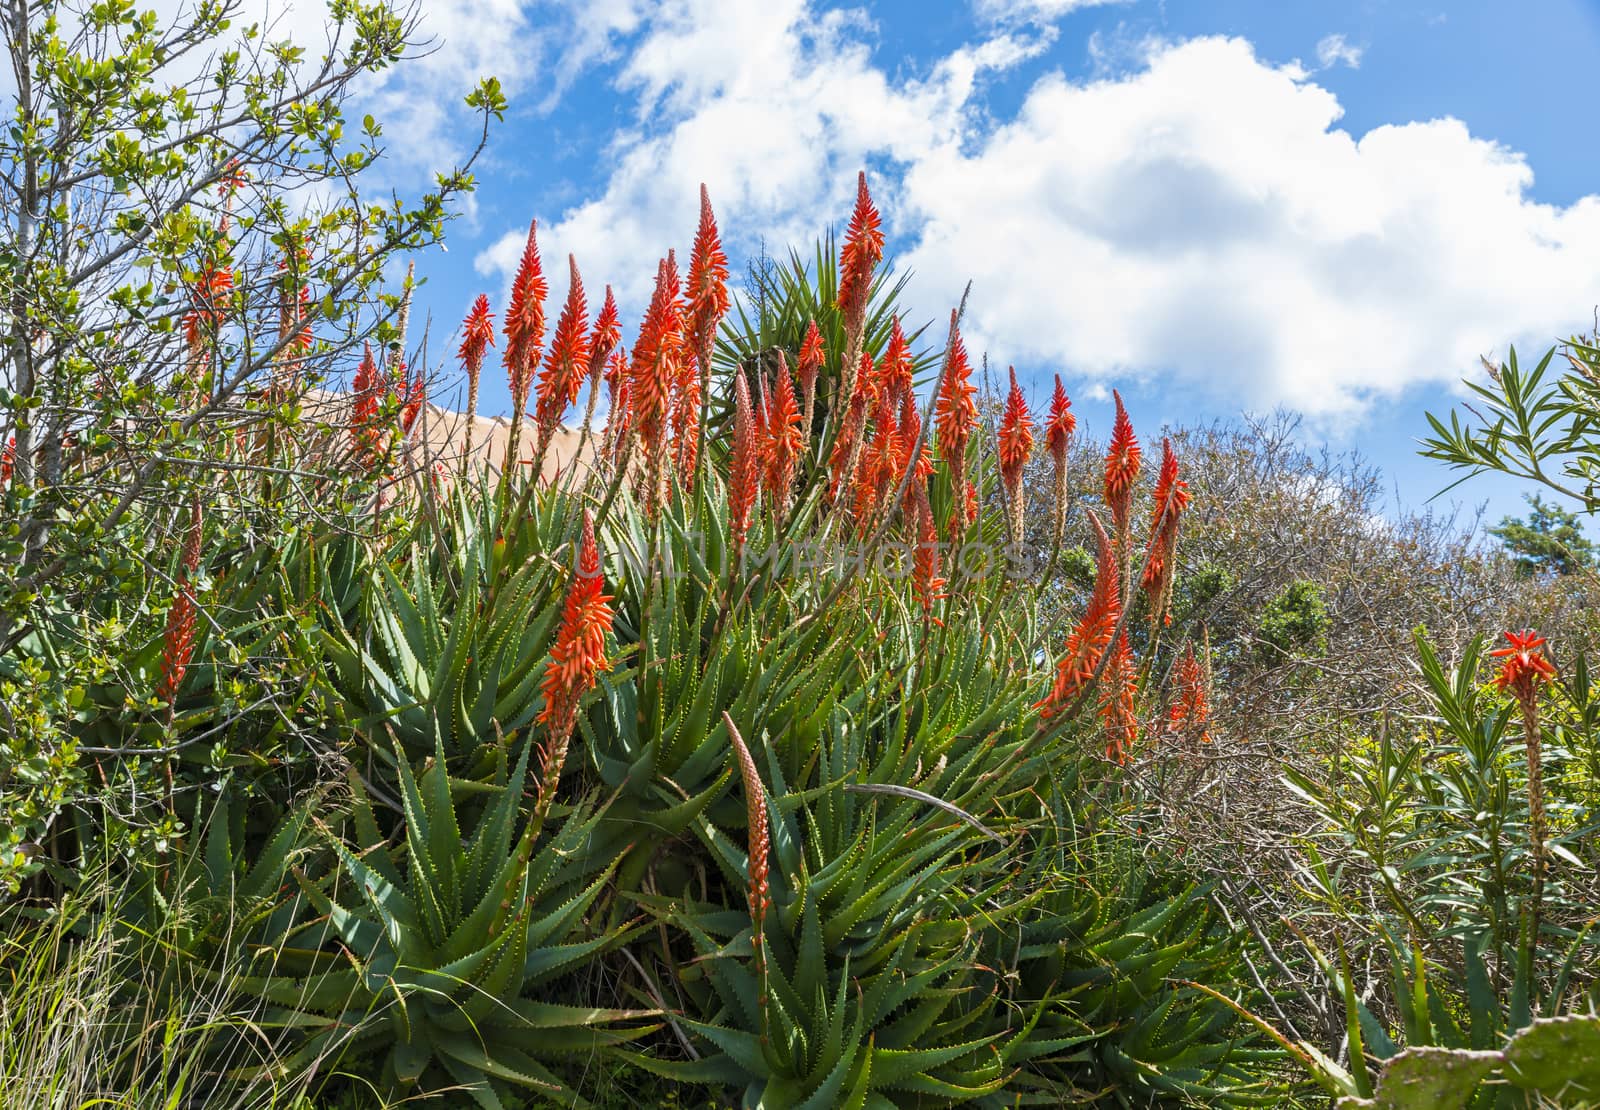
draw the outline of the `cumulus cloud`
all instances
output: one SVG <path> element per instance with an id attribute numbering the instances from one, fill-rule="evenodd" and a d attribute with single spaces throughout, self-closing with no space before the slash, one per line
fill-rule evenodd
<path id="1" fill-rule="evenodd" d="M 1520 156 L 1448 119 L 1377 128 L 1358 138 L 1333 126 L 1342 113 L 1335 97 L 1293 69 L 1266 65 L 1242 39 L 1209 38 L 1155 48 L 1142 71 L 1080 85 L 1053 74 L 1032 88 L 1017 118 L 969 149 L 935 151 L 907 172 L 903 200 L 922 230 L 906 260 L 920 273 L 974 278 L 973 331 L 1002 363 L 1066 366 L 1081 375 L 1161 375 L 1187 379 L 1245 407 L 1286 403 L 1318 416 L 1345 415 L 1420 382 L 1450 382 L 1509 338 L 1542 343 L 1583 320 L 1600 290 L 1600 196 L 1561 209 L 1529 200 L 1532 172 Z"/>
<path id="2" fill-rule="evenodd" d="M 1342 64 L 1354 69 L 1359 67 L 1364 51 L 1363 47 L 1349 43 L 1345 35 L 1336 33 L 1324 37 L 1316 44 L 1316 54 L 1321 68 L 1326 69 Z"/>
<path id="3" fill-rule="evenodd" d="M 981 18 L 1000 23 L 1028 20 L 1053 20 L 1079 9 L 1125 3 L 1131 0 L 973 0 L 973 11 Z"/>
<path id="4" fill-rule="evenodd" d="M 613 166 L 603 191 L 540 228 L 541 251 L 550 260 L 574 253 L 588 283 L 611 281 L 626 304 L 642 310 L 657 259 L 672 247 L 686 248 L 694 230 L 700 182 L 706 182 L 727 238 L 749 249 L 763 236 L 776 253 L 811 242 L 821 228 L 850 210 L 856 170 L 870 163 L 908 164 L 961 139 L 969 132 L 967 115 L 974 90 L 984 73 L 1006 69 L 1044 50 L 1051 33 L 1001 34 L 945 55 L 923 75 L 891 77 L 872 62 L 871 26 L 859 12 L 814 13 L 804 0 L 779 0 L 763 5 L 726 5 L 714 0 L 683 0 L 656 11 L 620 70 L 618 85 L 636 100 L 636 120 L 616 136 L 605 156 Z M 520 257 L 525 229 L 512 229 L 475 259 L 479 272 L 506 280 Z M 889 222 L 895 223 L 895 192 L 873 173 Z"/>
<path id="5" fill-rule="evenodd" d="M 631 314 L 642 309 L 656 256 L 690 241 L 699 181 L 705 180 L 734 245 L 802 246 L 848 210 L 855 169 L 867 165 L 900 261 L 915 270 L 910 306 L 918 321 L 941 316 L 972 277 L 968 346 L 1040 374 L 1063 368 L 1083 383 L 1142 377 L 1201 386 L 1221 403 L 1259 409 L 1285 403 L 1322 418 L 1348 417 L 1415 384 L 1454 380 L 1508 340 L 1540 344 L 1584 322 L 1600 292 L 1600 196 L 1562 208 L 1534 202 L 1526 160 L 1451 119 L 1402 123 L 1355 135 L 1339 128 L 1339 101 L 1298 64 L 1272 65 L 1237 37 L 1145 43 L 1133 64 L 1081 81 L 1053 71 L 1035 81 L 1014 117 L 996 122 L 984 111 L 983 78 L 1036 56 L 1051 43 L 1049 32 L 1000 32 L 954 51 L 918 73 L 889 72 L 873 55 L 871 24 L 858 12 L 817 12 L 804 0 L 730 6 L 707 0 L 675 0 L 642 16 L 615 79 L 638 113 L 612 140 L 604 186 L 540 230 L 552 268 L 573 251 L 591 285 L 613 281 Z M 476 258 L 480 273 L 506 280 L 520 252 L 523 229 L 515 228 Z"/>

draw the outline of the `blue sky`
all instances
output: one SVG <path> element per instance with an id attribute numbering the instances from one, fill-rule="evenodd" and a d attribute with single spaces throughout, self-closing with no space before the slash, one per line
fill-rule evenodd
<path id="1" fill-rule="evenodd" d="M 907 307 L 918 322 L 942 316 L 970 277 L 969 347 L 1015 365 L 1037 403 L 1060 370 L 1090 431 L 1107 429 L 1106 390 L 1121 389 L 1141 430 L 1287 406 L 1305 414 L 1306 441 L 1362 450 L 1389 473 L 1398 504 L 1416 508 L 1451 479 L 1413 454 L 1424 410 L 1448 408 L 1481 354 L 1539 350 L 1590 321 L 1600 298 L 1600 156 L 1594 144 L 1593 75 L 1600 70 L 1600 5 L 1591 0 L 1280 2 L 1269 0 L 986 0 L 838 5 L 804 0 L 545 3 L 450 0 L 428 6 L 427 25 L 441 49 L 375 95 L 399 168 L 442 164 L 458 151 L 454 97 L 482 71 L 500 75 L 514 104 L 479 168 L 480 189 L 442 253 L 417 260 L 435 336 L 453 329 L 479 290 L 500 306 L 528 219 L 537 216 L 555 310 L 564 291 L 565 254 L 574 253 L 595 306 L 606 282 L 616 287 L 629 340 L 660 254 L 691 242 L 699 181 L 707 182 L 737 274 L 756 243 L 805 245 L 847 216 L 856 169 L 866 167 L 897 265 L 914 271 Z M 1501 513 L 1520 507 L 1507 483 L 1475 482 L 1451 497 Z M 485 408 L 508 404 L 499 375 L 485 374 Z"/>

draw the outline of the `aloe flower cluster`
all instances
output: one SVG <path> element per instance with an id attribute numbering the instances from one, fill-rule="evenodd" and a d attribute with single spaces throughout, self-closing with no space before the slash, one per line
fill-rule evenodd
<path id="1" fill-rule="evenodd" d="M 1163 460 L 1154 492 L 1151 528 L 1140 585 L 1147 595 L 1152 619 L 1160 618 L 1164 623 L 1170 623 L 1169 605 L 1174 578 L 1176 545 L 1181 517 L 1190 499 L 1187 485 L 1179 476 L 1179 461 L 1169 439 L 1163 438 Z"/>
<path id="2" fill-rule="evenodd" d="M 697 469 L 703 394 L 709 382 L 716 330 L 729 305 L 727 286 L 728 266 L 706 186 L 701 184 L 699 222 L 690 257 L 683 312 L 688 347 L 695 360 L 694 365 L 685 361 L 673 412 L 673 430 L 677 468 L 681 474 L 692 474 Z"/>
<path id="3" fill-rule="evenodd" d="M 479 294 L 462 324 L 462 339 L 457 354 L 468 382 L 465 440 L 463 451 L 464 459 L 471 456 L 473 428 L 476 415 L 481 372 L 486 349 L 494 344 L 494 319 L 487 294 Z"/>
<path id="4" fill-rule="evenodd" d="M 589 375 L 591 347 L 588 329 L 586 296 L 575 258 L 569 255 L 569 292 L 553 333 L 549 350 L 538 376 L 534 412 L 536 439 L 534 454 L 534 473 L 538 473 L 563 413 L 576 402 Z"/>
<path id="5" fill-rule="evenodd" d="M 979 515 L 981 469 L 972 470 L 987 445 L 995 460 L 1006 535 L 1019 545 L 1028 538 L 1026 470 L 1041 436 L 1053 468 L 1050 537 L 1057 548 L 1064 538 L 1068 501 L 1068 456 L 1077 421 L 1060 374 L 1055 376 L 1048 409 L 1036 420 L 1013 366 L 994 444 L 982 445 L 972 366 L 954 309 L 933 392 L 931 427 L 925 429 L 913 381 L 914 360 L 902 320 L 890 315 L 882 350 L 868 350 L 863 336 L 876 268 L 884 256 L 881 221 L 862 174 L 840 258 L 835 311 L 845 347 L 832 361 L 818 320 L 809 318 L 796 346 L 761 351 L 728 376 L 729 420 L 722 448 L 731 572 L 760 573 L 743 556 L 757 529 L 777 536 L 788 523 L 796 492 L 820 480 L 823 511 L 845 522 L 839 533 L 868 543 L 895 529 L 905 546 L 910 594 L 927 625 L 937 624 L 950 587 L 942 553 L 960 545 Z M 530 387 L 534 393 L 535 461 L 541 461 L 559 421 L 589 383 L 584 440 L 603 382 L 610 410 L 594 450 L 594 465 L 636 493 L 647 521 L 655 521 L 674 492 L 695 488 L 705 468 L 706 405 L 716 331 L 729 306 L 728 263 L 708 193 L 704 186 L 687 274 L 681 279 L 673 250 L 659 261 L 653 291 L 631 347 L 625 347 L 611 287 L 590 327 L 583 284 L 574 258 L 566 302 L 543 355 L 545 284 L 532 223 L 503 324 L 513 399 L 513 435 Z M 1103 465 L 1103 510 L 1089 511 L 1097 562 L 1093 589 L 1055 664 L 1053 682 L 1036 706 L 1043 728 L 1085 711 L 1097 717 L 1108 759 L 1126 761 L 1138 740 L 1141 667 L 1127 628 L 1128 610 L 1142 596 L 1152 622 L 1152 642 L 1168 624 L 1180 525 L 1190 498 L 1172 442 L 1164 441 L 1141 561 L 1134 562 L 1133 507 L 1141 476 L 1141 447 L 1120 394 L 1114 394 L 1116 414 Z M 1188 647 L 1173 668 L 1177 689 L 1165 732 L 1209 739 L 1209 714 L 1200 663 Z M 460 357 L 469 385 L 469 421 L 493 320 L 487 297 L 479 297 L 464 323 Z M 571 716 L 566 686 L 549 684 L 543 721 Z M 830 365 L 834 373 L 817 411 L 822 380 Z M 358 387 L 357 414 L 373 410 Z"/>
<path id="6" fill-rule="evenodd" d="M 177 695 L 192 659 L 198 606 L 194 590 L 194 578 L 198 572 L 201 552 L 202 518 L 200 502 L 197 497 L 191 504 L 190 523 L 181 557 L 173 603 L 169 609 L 163 641 L 159 678 L 155 691 L 156 699 L 165 704 L 168 721 L 172 719 Z"/>
<path id="7" fill-rule="evenodd" d="M 935 417 L 939 453 L 950 472 L 963 526 L 975 520 L 977 504 L 976 492 L 968 481 L 966 466 L 968 447 L 978 422 L 975 400 L 976 388 L 971 382 L 972 370 L 959 330 L 958 313 L 952 309 L 949 339 L 939 381 Z"/>
<path id="8" fill-rule="evenodd" d="M 1058 373 L 1054 379 L 1053 394 L 1045 426 L 1046 446 L 1053 463 L 1052 545 L 1059 546 L 1064 532 L 1068 494 L 1068 452 L 1072 436 L 1076 428 L 1076 418 L 1070 408 L 1071 403 Z"/>
<path id="9" fill-rule="evenodd" d="M 1031 456 L 1034 442 L 1032 419 L 1017 379 L 1015 370 L 1013 366 L 1009 370 L 1009 393 L 998 436 L 998 450 L 1000 473 L 1006 501 L 1008 526 L 1013 542 L 1020 543 L 1024 540 L 1024 492 L 1022 486 L 1023 469 Z"/>
<path id="10" fill-rule="evenodd" d="M 568 591 L 551 654 L 540 687 L 544 705 L 536 720 L 548 729 L 539 800 L 541 818 L 548 810 L 583 696 L 594 686 L 598 676 L 608 665 L 605 653 L 605 639 L 611 630 L 613 618 L 612 596 L 605 594 L 599 552 L 591 515 L 585 510 L 574 577 Z"/>
<path id="11" fill-rule="evenodd" d="M 1537 915 L 1547 865 L 1545 844 L 1547 832 L 1543 782 L 1542 740 L 1538 701 L 1540 689 L 1557 677 L 1557 671 L 1545 652 L 1545 639 L 1532 630 L 1528 629 L 1521 632 L 1505 632 L 1507 646 L 1492 650 L 1488 655 L 1503 661 L 1493 683 L 1497 688 L 1513 695 L 1521 712 L 1528 780 L 1529 836 L 1534 864 L 1534 902 Z"/>

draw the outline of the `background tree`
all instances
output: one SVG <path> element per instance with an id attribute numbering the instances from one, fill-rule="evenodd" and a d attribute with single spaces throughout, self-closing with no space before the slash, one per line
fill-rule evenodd
<path id="1" fill-rule="evenodd" d="M 8 65 L 0 77 L 7 126 L 0 130 L 0 738 L 0 887 L 29 872 L 57 815 L 99 789 L 102 805 L 120 806 L 109 784 L 126 772 L 120 797 L 171 798 L 175 758 L 204 755 L 213 767 L 226 767 L 248 711 L 274 717 L 249 741 L 298 729 L 281 707 L 303 687 L 286 668 L 295 635 L 286 614 L 262 622 L 245 590 L 214 597 L 211 577 L 225 565 L 269 574 L 261 553 L 294 542 L 302 525 L 348 531 L 368 527 L 375 514 L 361 513 L 391 469 L 348 466 L 348 442 L 306 415 L 318 388 L 347 376 L 367 343 L 375 344 L 389 411 L 405 371 L 399 329 L 403 291 L 384 281 L 391 259 L 436 244 L 491 124 L 505 106 L 497 82 L 486 78 L 466 99 L 478 118 L 476 149 L 419 196 L 371 195 L 366 172 L 384 152 L 381 124 L 370 115 L 351 127 L 344 112 L 364 80 L 420 52 L 416 6 L 332 0 L 320 54 L 245 19 L 240 0 L 201 0 L 164 19 L 125 0 L 5 0 L 0 23 Z M 173 828 L 122 805 L 115 821 L 164 843 Z M 193 714 L 178 705 L 184 678 L 211 691 Z M 237 663 L 226 681 L 206 664 L 212 656 Z"/>
<path id="2" fill-rule="evenodd" d="M 1577 513 L 1563 509 L 1560 505 L 1546 502 L 1536 495 L 1524 495 L 1531 511 L 1526 519 L 1506 515 L 1498 527 L 1490 529 L 1516 557 L 1516 565 L 1523 574 L 1531 576 L 1540 573 L 1570 575 L 1594 565 L 1594 544 L 1583 534 Z"/>

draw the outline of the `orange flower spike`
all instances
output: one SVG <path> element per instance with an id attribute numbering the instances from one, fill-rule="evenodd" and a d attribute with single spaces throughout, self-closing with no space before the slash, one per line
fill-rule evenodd
<path id="1" fill-rule="evenodd" d="M 1130 519 L 1129 515 L 1133 491 L 1140 471 L 1141 451 L 1119 392 L 1113 391 L 1116 409 L 1116 414 L 1112 436 L 1105 462 L 1104 487 L 1105 499 L 1111 513 L 1119 553 L 1124 550 Z"/>
<path id="2" fill-rule="evenodd" d="M 801 409 L 802 425 L 809 439 L 818 374 L 825 363 L 825 352 L 822 338 L 815 319 L 808 322 L 808 327 L 797 356 L 797 375 L 802 392 Z"/>
<path id="3" fill-rule="evenodd" d="M 1059 374 L 1054 378 L 1054 389 L 1046 425 L 1046 444 L 1054 464 L 1054 500 L 1052 520 L 1052 544 L 1059 545 L 1064 532 L 1068 492 L 1068 451 L 1071 439 L 1076 427 L 1076 417 L 1070 410 L 1070 403 Z"/>
<path id="4" fill-rule="evenodd" d="M 193 585 L 200 563 L 202 532 L 201 506 L 197 495 L 191 504 L 190 525 L 185 541 L 176 582 L 177 592 L 169 612 L 164 638 L 159 677 L 155 697 L 166 704 L 170 722 L 177 694 L 192 659 L 197 608 Z"/>
<path id="5" fill-rule="evenodd" d="M 700 216 L 686 281 L 687 325 L 694 353 L 704 362 L 708 361 L 718 322 L 728 309 L 729 299 L 727 288 L 728 260 L 721 246 L 719 234 L 706 186 L 702 183 L 700 193 Z"/>
<path id="6" fill-rule="evenodd" d="M 570 732 L 581 697 L 593 687 L 598 675 L 606 668 L 605 637 L 611 630 L 613 618 L 609 595 L 603 594 L 604 584 L 592 518 L 586 509 L 575 571 L 562 611 L 562 616 L 541 685 L 545 703 L 538 719 L 540 723 L 553 725 L 552 733 Z"/>
<path id="7" fill-rule="evenodd" d="M 481 370 L 487 348 L 494 345 L 494 319 L 487 294 L 479 294 L 462 323 L 462 340 L 457 352 L 468 382 L 465 442 L 463 448 L 463 461 L 471 455 L 473 426 L 476 415 Z"/>
<path id="8" fill-rule="evenodd" d="M 1137 671 L 1127 634 L 1123 633 L 1117 640 L 1116 648 L 1108 662 L 1101 687 L 1099 711 L 1103 723 L 1107 758 L 1116 763 L 1125 763 L 1137 739 L 1138 723 L 1135 702 L 1138 689 Z"/>
<path id="9" fill-rule="evenodd" d="M 1076 416 L 1071 411 L 1071 404 L 1063 385 L 1061 377 L 1058 373 L 1054 379 L 1054 388 L 1046 425 L 1046 442 L 1048 451 L 1055 457 L 1058 466 L 1064 467 L 1071 438 L 1076 429 Z"/>
<path id="10" fill-rule="evenodd" d="M 597 373 L 606 366 L 608 360 L 620 343 L 620 318 L 612 287 L 607 284 L 603 304 L 590 332 L 588 363 L 592 373 Z"/>
<path id="11" fill-rule="evenodd" d="M 899 459 L 902 467 L 911 464 L 913 453 L 917 451 L 918 442 L 922 434 L 921 416 L 917 408 L 914 394 L 909 390 L 901 394 L 901 409 L 897 424 L 899 439 Z M 927 442 L 922 442 L 921 448 L 914 461 L 915 469 L 914 479 L 920 483 L 932 475 L 936 469 L 931 448 Z"/>
<path id="12" fill-rule="evenodd" d="M 384 386 L 369 342 L 365 347 L 363 358 L 352 381 L 353 393 L 351 416 L 351 429 L 352 443 L 362 464 L 370 467 L 375 461 L 380 433 L 376 423 Z"/>
<path id="13" fill-rule="evenodd" d="M 785 512 L 794 482 L 797 464 L 804 447 L 804 437 L 800 414 L 786 360 L 780 350 L 778 357 L 777 381 L 771 396 L 771 411 L 768 421 L 768 448 L 765 487 L 775 515 Z"/>
<path id="14" fill-rule="evenodd" d="M 911 392 L 913 387 L 913 367 L 908 342 L 902 330 L 900 320 L 897 315 L 892 321 L 890 337 L 879 367 L 879 390 L 886 403 L 897 404 L 902 396 Z"/>
<path id="15" fill-rule="evenodd" d="M 889 508 L 884 503 L 900 473 L 899 458 L 899 441 L 894 413 L 885 407 L 881 408 L 874 424 L 873 433 L 855 478 L 855 508 L 856 518 L 863 535 L 867 535 L 877 522 L 874 517 L 882 509 Z"/>
<path id="16" fill-rule="evenodd" d="M 1169 621 L 1166 611 L 1175 571 L 1175 551 L 1182 514 L 1190 500 L 1187 484 L 1179 478 L 1179 462 L 1169 438 L 1163 438 L 1163 460 L 1154 492 L 1151 530 L 1147 547 L 1146 561 L 1140 585 L 1149 597 L 1152 619 L 1160 616 Z"/>
<path id="17" fill-rule="evenodd" d="M 613 626 L 612 596 L 605 594 L 599 554 L 591 515 L 585 510 L 577 563 L 541 685 L 545 704 L 536 721 L 548 727 L 539 786 L 531 828 L 537 828 L 549 812 L 583 695 L 593 688 L 599 674 L 609 665 L 605 655 L 605 638 Z"/>
<path id="18" fill-rule="evenodd" d="M 756 432 L 752 403 L 745 375 L 742 371 L 735 373 L 735 420 L 728 490 L 730 529 L 735 553 L 742 553 L 747 536 L 752 510 L 760 488 L 761 445 Z"/>
<path id="19" fill-rule="evenodd" d="M 914 592 L 921 603 L 925 614 L 931 617 L 935 602 L 945 596 L 943 589 L 947 581 L 940 576 L 939 543 L 932 512 L 927 500 L 926 488 L 919 479 L 910 486 L 910 511 L 916 522 L 917 545 L 913 555 L 912 573 Z"/>
<path id="20" fill-rule="evenodd" d="M 8 437 L 6 444 L 0 450 L 0 486 L 9 483 L 12 475 L 15 458 L 15 435 Z"/>
<path id="21" fill-rule="evenodd" d="M 998 434 L 998 452 L 1000 473 L 1008 504 L 1013 539 L 1019 543 L 1023 537 L 1023 505 L 1022 472 L 1031 454 L 1034 442 L 1033 421 L 1012 366 L 1009 370 L 1009 393 Z"/>
<path id="22" fill-rule="evenodd" d="M 858 330 L 865 312 L 875 264 L 882 259 L 885 238 L 880 228 L 880 216 L 870 197 L 864 171 L 859 173 L 857 199 L 840 256 L 840 274 L 837 303 L 846 321 L 846 332 Z"/>
<path id="23" fill-rule="evenodd" d="M 403 358 L 396 363 L 399 376 L 397 392 L 401 401 L 400 418 L 401 429 L 405 434 L 410 432 L 426 399 L 426 380 L 420 370 L 414 379 L 410 377 Z"/>
<path id="24" fill-rule="evenodd" d="M 769 878 L 770 834 L 764 788 L 751 752 L 728 714 L 724 712 L 723 719 L 728 729 L 734 755 L 738 764 L 746 797 L 748 838 L 747 847 L 748 897 L 752 922 L 752 941 L 757 972 L 762 979 L 762 991 L 764 997 L 764 919 L 771 906 Z"/>
<path id="25" fill-rule="evenodd" d="M 536 237 L 537 220 L 533 220 L 530 226 L 523 254 L 513 282 L 503 327 L 507 342 L 505 361 L 513 404 L 513 421 L 520 421 L 538 362 L 545 329 L 545 303 L 548 292 L 548 284 L 543 272 Z"/>
<path id="26" fill-rule="evenodd" d="M 1505 660 L 1493 682 L 1497 688 L 1510 692 L 1527 705 L 1531 703 L 1539 688 L 1557 676 L 1557 671 L 1542 649 L 1547 641 L 1531 629 L 1520 633 L 1508 631 L 1504 633 L 1508 646 L 1489 651 L 1490 657 Z"/>
<path id="27" fill-rule="evenodd" d="M 1184 739 L 1197 739 L 1203 743 L 1210 743 L 1208 701 L 1203 671 L 1194 653 L 1193 644 L 1188 644 L 1175 669 L 1176 697 L 1168 712 L 1169 730 Z"/>
<path id="28" fill-rule="evenodd" d="M 494 346 L 494 319 L 487 294 L 479 294 L 462 323 L 462 341 L 456 354 L 469 378 L 469 384 L 475 384 L 488 347 Z"/>
<path id="29" fill-rule="evenodd" d="M 972 370 L 957 325 L 957 311 L 952 309 L 950 339 L 936 401 L 935 420 L 939 453 L 951 473 L 955 495 L 964 502 L 966 481 L 965 463 L 968 444 L 978 419 L 973 397 L 977 390 L 971 383 Z"/>
<path id="30" fill-rule="evenodd" d="M 640 329 L 630 361 L 629 380 L 630 419 L 639 436 L 646 464 L 646 507 L 652 517 L 665 495 L 668 420 L 684 357 L 682 324 L 678 301 L 679 281 L 672 255 L 660 262 L 654 293 Z"/>
<path id="31" fill-rule="evenodd" d="M 535 401 L 535 419 L 537 430 L 536 454 L 543 455 L 566 410 L 577 400 L 589 371 L 590 344 L 587 332 L 587 302 L 580 274 L 573 256 L 569 255 L 570 286 L 568 296 L 556 324 L 548 354 L 539 373 Z"/>
<path id="32" fill-rule="evenodd" d="M 1104 653 L 1110 645 L 1121 616 L 1121 606 L 1117 564 L 1111 542 L 1097 516 L 1091 513 L 1090 519 L 1096 533 L 1097 551 L 1097 574 L 1089 602 L 1084 614 L 1070 634 L 1062 657 L 1058 663 L 1055 682 L 1049 694 L 1036 705 L 1043 720 L 1048 721 L 1069 709 L 1092 680 Z"/>
<path id="33" fill-rule="evenodd" d="M 620 457 L 628 438 L 630 423 L 630 386 L 625 352 L 620 349 L 614 352 L 607 373 L 613 384 L 610 396 L 611 403 L 605 430 L 605 445 L 607 456 L 614 462 Z"/>
<path id="34" fill-rule="evenodd" d="M 185 339 L 193 353 L 207 337 L 207 331 L 220 325 L 225 315 L 227 298 L 234 288 L 234 275 L 228 267 L 211 267 L 201 272 L 191 295 L 193 309 L 184 316 Z"/>
<path id="35" fill-rule="evenodd" d="M 874 398 L 871 355 L 864 351 L 861 355 L 844 420 L 829 458 L 830 475 L 829 500 L 836 500 L 853 485 L 855 466 L 859 460 L 860 442 Z"/>

